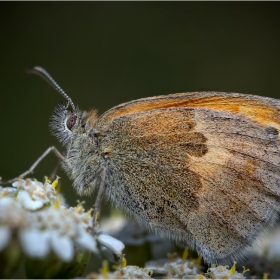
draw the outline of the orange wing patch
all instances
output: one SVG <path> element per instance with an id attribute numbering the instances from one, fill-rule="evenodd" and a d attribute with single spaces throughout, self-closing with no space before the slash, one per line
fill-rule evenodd
<path id="1" fill-rule="evenodd" d="M 157 109 L 178 108 L 182 108 L 186 107 L 191 108 L 195 108 L 212 109 L 217 111 L 226 112 L 239 115 L 251 120 L 251 121 L 266 125 L 273 126 L 279 130 L 280 130 L 280 117 L 277 108 L 279 109 L 279 103 L 278 106 L 273 105 L 272 99 L 242 94 L 234 94 L 206 92 L 200 93 L 187 93 L 147 98 L 125 103 L 111 109 L 102 116 L 103 121 L 110 122 L 114 119 L 127 114 Z"/>

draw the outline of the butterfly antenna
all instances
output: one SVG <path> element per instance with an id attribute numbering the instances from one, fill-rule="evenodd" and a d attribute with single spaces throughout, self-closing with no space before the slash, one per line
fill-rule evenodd
<path id="1" fill-rule="evenodd" d="M 35 74 L 41 77 L 45 80 L 57 91 L 68 101 L 68 104 L 70 104 L 74 112 L 76 111 L 75 106 L 71 99 L 65 92 L 56 82 L 48 72 L 44 69 L 41 67 L 37 66 L 30 69 L 26 69 L 25 72 L 29 74 Z"/>

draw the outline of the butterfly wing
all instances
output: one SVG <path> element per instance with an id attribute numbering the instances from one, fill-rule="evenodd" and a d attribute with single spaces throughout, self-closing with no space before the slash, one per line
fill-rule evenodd
<path id="1" fill-rule="evenodd" d="M 179 94 L 138 100 L 120 105 L 106 112 L 99 120 L 95 131 L 101 135 L 100 150 L 107 155 L 106 170 L 106 186 L 109 197 L 120 207 L 160 233 L 185 242 L 197 249 L 208 262 L 219 263 L 241 257 L 245 248 L 251 245 L 257 236 L 275 221 L 279 204 L 280 184 L 280 154 L 278 145 L 279 117 L 279 100 L 248 95 L 206 92 L 202 93 Z"/>

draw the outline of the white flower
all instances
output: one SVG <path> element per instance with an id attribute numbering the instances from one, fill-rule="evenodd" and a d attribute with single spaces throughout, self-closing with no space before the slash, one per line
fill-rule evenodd
<path id="1" fill-rule="evenodd" d="M 51 245 L 57 256 L 59 256 L 64 262 L 68 262 L 72 260 L 74 256 L 74 245 L 70 237 L 66 236 L 59 235 L 57 232 L 52 232 L 54 233 L 50 234 Z"/>
<path id="2" fill-rule="evenodd" d="M 5 187 L 5 188 L 0 186 L 0 198 L 3 197 L 11 196 L 15 196 L 17 192 L 17 189 L 12 187 Z"/>
<path id="3" fill-rule="evenodd" d="M 100 244 L 108 248 L 117 254 L 121 254 L 121 251 L 124 247 L 123 243 L 103 233 L 93 236 L 91 232 L 93 221 L 89 212 L 86 213 L 81 203 L 76 207 L 72 207 L 68 208 L 60 204 L 61 200 L 61 196 L 57 194 L 53 186 L 48 183 L 43 184 L 37 181 L 36 180 L 19 180 L 13 184 L 13 188 L 0 188 L 0 252 L 7 246 L 12 236 L 12 232 L 17 233 L 20 241 L 23 252 L 29 257 L 42 259 L 48 255 L 50 251 L 54 252 L 62 261 L 67 262 L 72 261 L 75 255 L 75 248 L 78 247 L 85 251 L 94 252 L 98 252 L 97 245 L 97 238 Z"/>
<path id="4" fill-rule="evenodd" d="M 235 267 L 236 261 L 231 269 L 228 269 L 228 266 L 221 266 L 213 267 L 209 268 L 207 273 L 205 274 L 212 279 L 245 279 L 247 278 L 242 275 L 244 274 L 238 273 L 235 269 Z"/>
<path id="5" fill-rule="evenodd" d="M 167 264 L 167 260 L 165 259 L 161 259 L 157 260 L 151 260 L 145 263 L 145 268 L 150 270 L 154 272 L 153 273 L 162 275 L 166 275 L 168 272 L 166 267 L 165 266 L 166 262 Z"/>
<path id="6" fill-rule="evenodd" d="M 44 205 L 44 201 L 40 199 L 41 200 L 33 200 L 28 192 L 24 190 L 20 190 L 22 191 L 19 191 L 18 196 L 17 195 L 18 200 L 22 205 L 25 209 L 32 210 L 36 210 L 42 208 Z"/>
<path id="7" fill-rule="evenodd" d="M 75 239 L 76 244 L 83 249 L 89 250 L 93 252 L 98 252 L 97 245 L 95 240 L 94 237 L 83 229 L 80 229 L 78 234 L 76 238 Z"/>
<path id="8" fill-rule="evenodd" d="M 136 266 L 127 266 L 120 269 L 113 273 L 113 274 L 115 277 L 115 279 L 154 279 L 149 276 L 153 273 L 147 269 L 140 268 Z"/>
<path id="9" fill-rule="evenodd" d="M 164 266 L 167 272 L 167 276 L 170 278 L 190 278 L 186 276 L 189 276 L 194 277 L 194 275 L 198 275 L 199 273 L 200 267 L 196 265 L 193 261 L 189 260 L 184 260 L 180 258 L 178 258 L 178 259 L 172 262 L 168 263 L 167 262 Z"/>
<path id="10" fill-rule="evenodd" d="M 173 261 L 163 260 L 158 260 L 150 261 L 146 263 L 145 268 L 150 270 L 157 274 L 161 274 L 170 279 L 206 279 L 201 273 L 201 266 L 197 264 L 197 259 L 196 261 L 188 260 L 184 260 L 181 258 L 177 258 Z"/>
<path id="11" fill-rule="evenodd" d="M 29 229 L 24 229 L 19 232 L 19 238 L 25 254 L 34 258 L 43 258 L 49 253 L 50 247 L 49 249 L 48 238 L 48 232 L 46 231 L 42 231 L 38 229 L 34 228 L 27 228 Z"/>
<path id="12" fill-rule="evenodd" d="M 2 251 L 8 244 L 11 238 L 11 231 L 8 227 L 2 226 L 0 226 L 0 251 Z"/>
<path id="13" fill-rule="evenodd" d="M 29 210 L 36 210 L 41 208 L 51 202 L 54 202 L 58 197 L 53 186 L 49 183 L 47 181 L 44 185 L 40 182 L 31 180 L 30 179 L 24 180 L 21 179 L 13 183 L 13 187 L 17 188 L 18 190 L 17 198 L 22 207 Z"/>
<path id="14" fill-rule="evenodd" d="M 101 245 L 102 245 L 110 250 L 115 254 L 120 255 L 125 246 L 122 242 L 115 238 L 106 234 L 103 233 L 97 236 L 99 237 L 97 238 Z"/>
<path id="15" fill-rule="evenodd" d="M 12 229 L 21 227 L 22 226 L 26 223 L 26 214 L 21 207 L 17 202 L 15 198 L 7 196 L 8 197 L 4 197 L 0 198 L 0 225 L 5 226 L 6 226 Z"/>

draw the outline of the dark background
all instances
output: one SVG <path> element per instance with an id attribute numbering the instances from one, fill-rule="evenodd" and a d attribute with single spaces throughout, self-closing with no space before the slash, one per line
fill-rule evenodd
<path id="1" fill-rule="evenodd" d="M 63 98 L 46 83 L 38 77 L 24 74 L 24 68 L 39 65 L 45 67 L 80 108 L 86 110 L 96 108 L 101 113 L 120 103 L 144 97 L 180 92 L 206 90 L 238 92 L 279 98 L 280 88 L 280 7 L 278 2 L 87 2 L 76 2 L 34 2 L 16 3 L 0 2 L 0 169 L 0 175 L 5 179 L 17 176 L 28 168 L 49 146 L 56 145 L 62 152 L 62 147 L 50 133 L 48 127 L 49 118 L 54 108 Z M 39 181 L 51 173 L 57 163 L 56 158 L 52 153 L 39 165 L 34 174 Z M 70 181 L 61 169 L 58 173 L 61 177 L 62 191 L 70 205 L 75 205 L 77 199 L 84 200 L 73 191 Z M 87 209 L 92 206 L 93 198 L 87 200 Z M 129 260 L 134 256 L 130 253 Z"/>
<path id="2" fill-rule="evenodd" d="M 39 77 L 24 74 L 23 68 L 38 65 L 47 69 L 81 109 L 97 108 L 102 113 L 117 104 L 138 98 L 180 92 L 205 90 L 240 92 L 279 98 L 280 88 L 280 48 L 279 3 L 273 2 L 118 2 L 19 3 L 1 3 L 0 4 L 0 126 L 1 130 L 0 165 L 0 175 L 5 179 L 16 176 L 27 169 L 48 146 L 53 145 L 63 149 L 49 131 L 48 124 L 49 119 L 54 107 L 64 99 Z M 40 164 L 33 176 L 42 181 L 44 176 L 51 173 L 57 162 L 56 158 L 52 153 Z M 72 189 L 71 184 L 61 169 L 58 173 L 62 178 L 62 190 L 71 206 L 79 198 Z"/>

